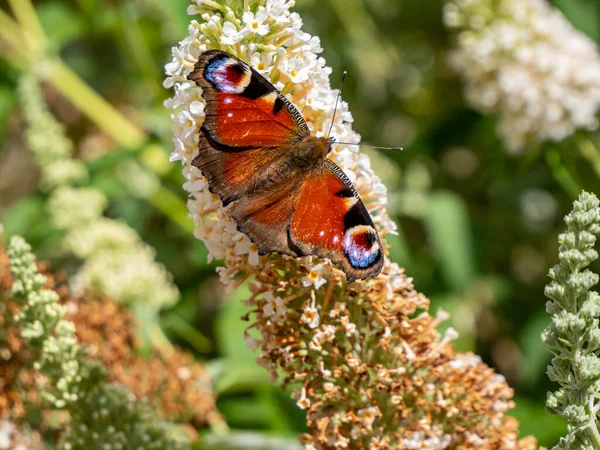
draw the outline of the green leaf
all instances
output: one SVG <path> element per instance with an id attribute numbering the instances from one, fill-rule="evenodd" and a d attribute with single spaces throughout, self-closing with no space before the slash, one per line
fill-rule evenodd
<path id="1" fill-rule="evenodd" d="M 536 437 L 539 445 L 550 447 L 554 446 L 562 436 L 566 435 L 567 427 L 566 421 L 557 416 L 554 416 L 547 413 L 543 402 L 536 402 L 524 397 L 515 397 L 516 407 L 507 414 L 514 417 L 519 421 L 519 430 L 521 436 L 525 436 L 532 435 Z"/>
<path id="2" fill-rule="evenodd" d="M 44 30 L 54 48 L 60 49 L 79 37 L 81 33 L 81 24 L 78 15 L 68 6 L 68 2 L 58 1 L 52 2 L 44 2 L 35 7 Z"/>
<path id="3" fill-rule="evenodd" d="M 25 198 L 12 206 L 3 216 L 1 219 L 4 229 L 4 233 L 7 238 L 13 235 L 18 234 L 27 237 L 28 231 L 40 222 L 43 222 L 43 217 L 47 217 L 45 210 L 45 204 L 44 199 L 40 196 L 33 196 Z"/>
<path id="4" fill-rule="evenodd" d="M 215 391 L 220 395 L 243 393 L 265 387 L 272 387 L 272 382 L 268 373 L 263 367 L 259 366 L 254 362 L 251 364 L 240 364 L 240 361 L 230 360 L 221 361 L 222 365 L 218 368 L 217 372 L 214 376 L 215 382 Z"/>
<path id="5" fill-rule="evenodd" d="M 203 439 L 201 448 L 207 450 L 302 450 L 303 447 L 299 444 L 296 438 L 291 438 L 287 439 L 278 437 L 273 437 L 262 434 L 249 432 L 233 432 L 223 436 L 208 436 Z"/>
<path id="6" fill-rule="evenodd" d="M 452 291 L 463 291 L 469 286 L 476 276 L 475 260 L 470 225 L 467 208 L 462 198 L 453 192 L 445 191 L 438 191 L 430 196 L 429 206 L 424 218 L 431 244 L 439 261 L 442 274 Z"/>
<path id="7" fill-rule="evenodd" d="M 563 13 L 566 17 L 574 26 L 600 44 L 600 4 L 595 0 L 555 0 L 555 4 Z"/>
<path id="8" fill-rule="evenodd" d="M 3 136 L 5 128 L 8 122 L 7 119 L 9 113 L 13 110 L 13 106 L 15 102 L 15 89 L 5 85 L 0 85 L 0 138 Z"/>
<path id="9" fill-rule="evenodd" d="M 251 294 L 246 285 L 237 289 L 234 293 L 227 297 L 223 310 L 219 313 L 216 322 L 216 335 L 219 354 L 228 359 L 234 366 L 238 367 L 251 366 L 256 365 L 256 359 L 257 355 L 248 348 L 244 339 L 244 330 L 248 326 L 248 322 L 242 321 L 241 317 L 251 310 L 243 304 L 243 300 L 249 298 Z"/>
<path id="10" fill-rule="evenodd" d="M 185 340 L 189 344 L 199 353 L 208 353 L 212 351 L 213 345 L 210 339 L 195 327 L 190 324 L 179 314 L 173 310 L 160 318 L 161 327 L 166 331 L 170 331 L 175 334 L 181 339 Z"/>
<path id="11" fill-rule="evenodd" d="M 544 377 L 546 367 L 551 361 L 552 355 L 543 345 L 541 339 L 541 334 L 551 321 L 551 317 L 543 311 L 539 311 L 535 316 L 528 320 L 520 336 L 520 345 L 523 353 L 524 359 L 527 363 L 521 366 L 520 381 L 526 386 L 535 387 L 542 377 Z"/>

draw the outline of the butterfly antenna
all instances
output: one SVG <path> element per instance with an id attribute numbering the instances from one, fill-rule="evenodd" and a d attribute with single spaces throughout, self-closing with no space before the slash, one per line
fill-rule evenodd
<path id="1" fill-rule="evenodd" d="M 375 146 L 367 144 L 359 143 L 338 142 L 335 142 L 335 144 L 347 145 L 351 145 L 364 146 L 375 149 L 389 150 L 394 151 L 401 151 L 404 149 L 401 147 L 395 147 Z"/>
<path id="2" fill-rule="evenodd" d="M 340 85 L 336 99 L 334 107 L 334 110 L 332 119 L 329 131 L 328 131 L 327 136 L 329 139 L 333 127 L 336 114 L 337 110 L 338 103 L 341 95 L 342 89 L 343 84 L 346 77 L 347 73 L 348 72 L 344 71 L 341 78 Z"/>

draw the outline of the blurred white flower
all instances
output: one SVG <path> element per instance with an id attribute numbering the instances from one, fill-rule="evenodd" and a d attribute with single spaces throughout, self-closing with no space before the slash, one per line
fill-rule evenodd
<path id="1" fill-rule="evenodd" d="M 63 186 L 53 191 L 48 202 L 48 209 L 56 227 L 63 229 L 68 229 L 85 225 L 101 216 L 102 213 L 108 204 L 107 198 L 98 190 L 91 188 L 74 188 Z"/>
<path id="2" fill-rule="evenodd" d="M 10 449 L 12 445 L 12 436 L 15 430 L 14 425 L 10 422 L 3 419 L 0 423 L 0 449 L 4 450 L 5 449 Z"/>
<path id="3" fill-rule="evenodd" d="M 323 277 L 327 270 L 324 264 L 320 263 L 312 267 L 309 272 L 306 276 L 302 277 L 301 281 L 303 286 L 307 287 L 313 285 L 315 289 L 319 289 L 321 286 L 327 282 L 327 279 Z"/>
<path id="4" fill-rule="evenodd" d="M 579 129 L 593 130 L 598 127 L 597 113 L 600 107 L 600 55 L 593 41 L 573 27 L 562 14 L 545 0 L 448 0 L 443 11 L 446 25 L 457 32 L 457 45 L 450 58 L 451 63 L 465 81 L 467 101 L 484 113 L 499 113 L 499 131 L 509 151 L 519 151 L 531 141 L 561 141 Z"/>
<path id="5" fill-rule="evenodd" d="M 171 276 L 164 267 L 154 261 L 155 253 L 152 248 L 142 243 L 120 250 L 119 252 L 104 250 L 87 260 L 79 271 L 71 280 L 71 286 L 74 293 L 81 295 L 85 289 L 91 286 L 113 297 L 126 304 L 131 304 L 143 305 L 149 309 L 157 311 L 176 302 L 179 297 L 178 289 L 172 284 Z"/>
<path id="6" fill-rule="evenodd" d="M 139 235 L 134 230 L 124 223 L 106 218 L 100 218 L 87 226 L 72 230 L 64 239 L 65 247 L 85 261 L 79 272 L 71 279 L 71 287 L 75 293 L 80 294 L 88 287 L 93 287 L 127 304 L 142 304 L 156 310 L 169 306 L 175 303 L 179 297 L 177 288 L 172 283 L 171 277 L 162 264 L 155 262 L 155 251 L 140 239 Z"/>

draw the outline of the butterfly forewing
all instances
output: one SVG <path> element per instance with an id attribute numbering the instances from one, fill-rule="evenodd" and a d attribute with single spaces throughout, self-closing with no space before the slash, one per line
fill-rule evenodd
<path id="1" fill-rule="evenodd" d="M 203 88 L 203 96 L 206 102 L 205 112 L 206 116 L 203 126 L 204 134 L 212 145 L 223 151 L 238 151 L 250 148 L 279 146 L 283 144 L 300 140 L 309 134 L 308 127 L 295 107 L 267 80 L 243 61 L 225 52 L 217 50 L 210 50 L 202 53 L 194 71 L 187 77 Z"/>

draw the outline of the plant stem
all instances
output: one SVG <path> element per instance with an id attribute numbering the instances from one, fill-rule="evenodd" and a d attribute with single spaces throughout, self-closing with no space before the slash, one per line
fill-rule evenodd
<path id="1" fill-rule="evenodd" d="M 161 187 L 158 191 L 153 194 L 148 200 L 152 205 L 188 232 L 193 233 L 195 229 L 194 223 L 189 217 L 189 212 L 184 202 L 176 195 L 165 187 Z"/>
<path id="2" fill-rule="evenodd" d="M 596 448 L 600 450 L 600 434 L 597 428 L 596 421 L 596 414 L 595 409 L 593 405 L 593 396 L 589 400 L 587 407 L 590 418 L 588 426 L 589 433 L 592 440 Z"/>
<path id="3" fill-rule="evenodd" d="M 561 162 L 560 154 L 556 148 L 551 148 L 546 151 L 546 161 L 554 177 L 559 183 L 568 195 L 575 199 L 582 190 L 582 189 L 571 173 L 567 170 Z"/>
<path id="4" fill-rule="evenodd" d="M 577 143 L 577 148 L 582 156 L 587 160 L 588 160 L 597 177 L 600 179 L 600 151 L 589 138 L 585 137 L 581 137 Z"/>
<path id="5" fill-rule="evenodd" d="M 217 9 L 223 12 L 225 11 L 225 10 L 224 6 L 215 1 L 211 0 L 204 0 L 203 3 L 212 8 Z"/>
<path id="6" fill-rule="evenodd" d="M 0 38 L 10 45 L 15 51 L 25 52 L 23 44 L 25 38 L 18 23 L 4 11 L 0 8 Z"/>
<path id="7" fill-rule="evenodd" d="M 9 0 L 9 3 L 17 19 L 25 30 L 34 38 L 35 45 L 39 46 L 39 50 L 45 49 L 47 45 L 47 40 L 46 35 L 36 13 L 31 0 Z"/>
<path id="8" fill-rule="evenodd" d="M 122 146 L 129 148 L 139 147 L 147 138 L 144 132 L 135 126 L 111 105 L 85 83 L 76 73 L 60 60 L 52 61 L 52 68 L 46 79 L 73 104 Z"/>
<path id="9" fill-rule="evenodd" d="M 156 65 L 152 53 L 149 48 L 140 28 L 133 9 L 136 6 L 132 3 L 124 3 L 117 11 L 119 18 L 119 26 L 126 49 L 141 75 L 145 86 L 151 96 L 155 97 L 159 95 L 161 91 L 161 84 L 160 75 L 156 69 Z"/>

